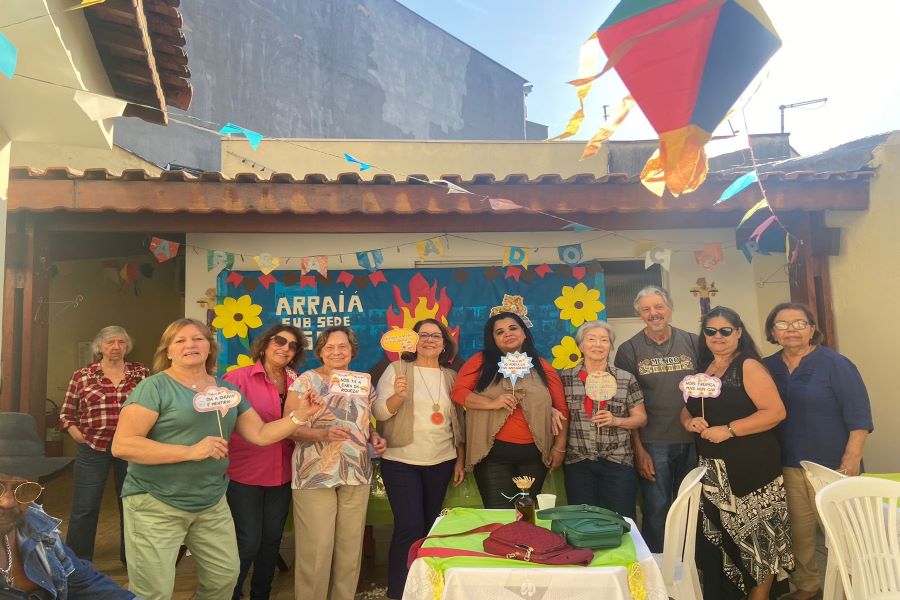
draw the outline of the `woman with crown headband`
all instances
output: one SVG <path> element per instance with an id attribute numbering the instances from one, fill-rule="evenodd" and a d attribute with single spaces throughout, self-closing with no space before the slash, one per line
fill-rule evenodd
<path id="1" fill-rule="evenodd" d="M 530 476 L 536 479 L 530 493 L 539 494 L 548 471 L 560 467 L 566 451 L 567 431 L 555 418 L 558 413 L 565 420 L 569 415 L 561 380 L 553 368 L 536 351 L 525 306 L 520 297 L 505 297 L 503 305 L 494 308 L 484 328 L 484 349 L 471 357 L 462 367 L 451 394 L 452 400 L 466 408 L 466 471 L 473 471 L 485 508 L 509 508 L 509 498 L 517 493 L 512 482 L 513 476 Z M 527 354 L 532 360 L 533 368 L 513 386 L 501 375 L 498 363 L 503 356 L 515 352 Z"/>

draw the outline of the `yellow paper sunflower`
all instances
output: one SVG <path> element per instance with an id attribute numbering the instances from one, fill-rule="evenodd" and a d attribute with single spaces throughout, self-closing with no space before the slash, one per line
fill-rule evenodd
<path id="1" fill-rule="evenodd" d="M 599 300 L 600 294 L 599 290 L 587 287 L 584 283 L 579 283 L 574 287 L 564 286 L 560 296 L 555 299 L 555 305 L 561 309 L 560 319 L 569 321 L 573 326 L 577 327 L 588 321 L 597 319 L 599 314 L 606 306 Z"/>
<path id="2" fill-rule="evenodd" d="M 564 336 L 558 345 L 554 346 L 551 350 L 553 356 L 552 365 L 555 369 L 559 370 L 571 368 L 578 365 L 582 357 L 581 352 L 572 336 Z"/>
<path id="3" fill-rule="evenodd" d="M 260 327 L 262 322 L 259 316 L 263 308 L 259 305 L 253 304 L 250 295 L 244 295 L 237 299 L 226 297 L 223 303 L 214 307 L 216 316 L 213 321 L 212 326 L 222 331 L 226 338 L 240 337 L 247 338 L 248 330 Z"/>
<path id="4" fill-rule="evenodd" d="M 237 358 L 236 364 L 227 367 L 226 372 L 232 371 L 236 369 L 248 366 L 252 366 L 255 362 L 250 356 L 243 354 L 239 354 Z"/>

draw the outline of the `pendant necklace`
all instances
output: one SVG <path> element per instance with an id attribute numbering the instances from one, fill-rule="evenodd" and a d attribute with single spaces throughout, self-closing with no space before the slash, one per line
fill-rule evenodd
<path id="1" fill-rule="evenodd" d="M 3 538 L 7 560 L 7 564 L 6 568 L 0 568 L 0 575 L 2 575 L 8 587 L 13 587 L 14 583 L 14 579 L 10 574 L 13 566 L 12 563 L 12 555 L 11 546 L 7 535 L 4 533 Z"/>
<path id="2" fill-rule="evenodd" d="M 442 414 L 439 402 L 434 396 L 429 388 L 424 376 L 420 372 L 421 377 L 421 381 L 427 392 L 432 404 L 432 412 L 431 419 L 432 423 L 438 426 L 442 425 L 444 422 L 444 415 Z M 442 367 L 439 367 L 440 371 L 440 382 L 439 393 L 443 386 L 443 371 Z"/>

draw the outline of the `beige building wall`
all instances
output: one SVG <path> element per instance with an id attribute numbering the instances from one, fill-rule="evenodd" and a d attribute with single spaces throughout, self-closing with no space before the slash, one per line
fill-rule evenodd
<path id="1" fill-rule="evenodd" d="M 722 304 L 736 309 L 746 321 L 748 329 L 758 340 L 762 339 L 762 320 L 771 305 L 760 306 L 757 293 L 757 271 L 768 273 L 777 268 L 777 258 L 767 257 L 751 266 L 734 246 L 734 231 L 730 229 L 629 231 L 622 234 L 634 239 L 665 240 L 674 250 L 670 272 L 664 276 L 664 283 L 671 291 L 675 305 L 673 322 L 675 326 L 694 332 L 698 331 L 700 314 L 699 301 L 690 292 L 699 277 L 705 277 L 720 290 L 713 300 L 713 305 Z M 499 264 L 502 248 L 451 237 L 445 263 L 435 260 L 421 266 L 414 246 L 403 246 L 398 253 L 391 245 L 418 241 L 438 234 L 419 233 L 415 234 L 297 235 L 275 234 L 188 234 L 186 244 L 202 248 L 217 249 L 235 253 L 235 270 L 257 270 L 252 257 L 265 252 L 284 257 L 343 253 L 343 264 L 337 256 L 329 257 L 329 270 L 359 270 L 354 252 L 385 247 L 383 268 L 398 268 L 458 266 L 461 260 L 471 264 Z M 529 265 L 559 262 L 555 246 L 582 241 L 585 259 L 633 259 L 634 242 L 614 236 L 587 241 L 598 236 L 596 232 L 580 234 L 553 232 L 512 232 L 508 233 L 464 233 L 459 235 L 475 240 L 528 247 L 553 246 L 531 254 Z M 205 307 L 198 303 L 206 297 L 207 290 L 216 287 L 217 270 L 207 271 L 206 251 L 194 252 L 188 247 L 184 252 L 186 259 L 185 314 L 205 321 Z M 692 253 L 704 243 L 717 241 L 731 247 L 725 249 L 726 262 L 710 272 L 698 267 Z M 612 319 L 620 341 L 632 336 L 643 327 L 643 322 L 636 318 Z M 790 298 L 786 278 L 778 278 L 777 283 L 766 284 L 766 303 Z M 299 261 L 295 258 L 287 265 L 296 271 Z M 758 267 L 763 262 L 772 262 L 774 266 Z"/>
<path id="2" fill-rule="evenodd" d="M 341 173 L 358 172 L 362 180 L 371 180 L 374 175 L 392 174 L 399 180 L 408 175 L 426 175 L 433 180 L 445 175 L 460 175 L 465 181 L 477 174 L 493 173 L 502 178 L 509 174 L 525 174 L 534 177 L 544 174 L 559 174 L 564 178 L 578 174 L 591 173 L 597 176 L 607 175 L 608 145 L 604 144 L 596 156 L 580 161 L 584 141 L 551 143 L 539 142 L 464 141 L 323 140 L 292 140 L 264 139 L 255 152 L 244 138 L 223 138 L 221 149 L 222 172 L 228 176 L 249 172 L 257 173 L 264 177 L 273 172 L 292 173 L 297 179 L 311 173 L 325 174 L 331 179 Z M 347 162 L 343 157 L 344 152 L 379 167 L 360 172 L 358 165 Z"/>
<path id="3" fill-rule="evenodd" d="M 15 142 L 11 160 L 11 166 L 25 166 L 40 169 L 51 167 L 67 167 L 81 171 L 92 168 L 104 168 L 116 175 L 127 169 L 142 169 L 154 176 L 158 175 L 162 170 L 152 163 L 118 146 L 106 148 L 23 142 Z"/>
<path id="4" fill-rule="evenodd" d="M 179 259 L 159 263 L 149 254 L 115 259 L 121 264 L 130 263 L 138 265 L 150 262 L 155 267 L 152 278 L 139 277 L 139 295 L 135 295 L 131 284 L 121 287 L 106 278 L 102 260 L 66 261 L 56 263 L 58 274 L 50 281 L 50 303 L 46 308 L 49 312 L 49 346 L 52 350 L 47 365 L 47 397 L 61 406 L 72 373 L 83 365 L 79 359 L 79 343 L 91 341 L 99 330 L 108 325 L 119 325 L 125 328 L 134 341 L 134 349 L 126 359 L 144 363 L 149 368 L 162 331 L 168 323 L 182 316 L 184 299 L 182 295 Z M 66 439 L 66 454 L 74 455 L 74 445 L 68 435 Z M 79 296 L 84 296 L 77 308 L 67 303 Z"/>
<path id="5" fill-rule="evenodd" d="M 896 378 L 897 354 L 894 345 L 900 333 L 895 304 L 900 295 L 900 254 L 896 242 L 900 218 L 900 134 L 896 132 L 875 152 L 872 166 L 877 167 L 877 176 L 872 180 L 869 211 L 829 214 L 828 225 L 842 228 L 841 251 L 840 256 L 830 258 L 830 264 L 838 350 L 857 365 L 867 386 L 872 404 L 875 430 L 867 443 L 865 457 L 867 470 L 874 472 L 900 472 L 900 395 Z"/>

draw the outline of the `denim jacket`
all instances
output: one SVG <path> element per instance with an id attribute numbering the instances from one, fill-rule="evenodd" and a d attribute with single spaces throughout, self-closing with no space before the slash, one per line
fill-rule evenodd
<path id="1" fill-rule="evenodd" d="M 136 597 L 116 584 L 106 576 L 95 571 L 91 563 L 75 556 L 71 549 L 62 542 L 58 528 L 61 520 L 50 516 L 42 510 L 41 505 L 31 504 L 28 508 L 23 522 L 17 532 L 18 549 L 27 577 L 45 591 L 45 596 L 54 600 L 128 600 Z"/>

